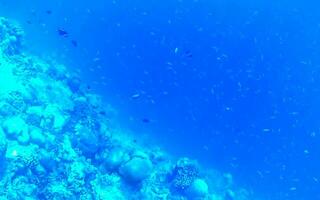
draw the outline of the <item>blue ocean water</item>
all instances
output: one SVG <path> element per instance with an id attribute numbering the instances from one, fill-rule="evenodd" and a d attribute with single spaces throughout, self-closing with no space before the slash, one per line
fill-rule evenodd
<path id="1" fill-rule="evenodd" d="M 207 0 L 137 1 L 62 1 L 46 2 L 35 0 L 27 3 L 21 0 L 12 1 L 1 0 L 1 15 L 20 21 L 25 29 L 29 48 L 38 53 L 50 53 L 73 69 L 77 69 L 87 82 L 90 89 L 102 95 L 118 112 L 117 117 L 120 124 L 138 134 L 151 136 L 171 152 L 178 155 L 185 155 L 198 159 L 207 166 L 232 173 L 239 184 L 248 186 L 264 199 L 314 200 L 320 198 L 319 188 L 320 164 L 319 160 L 320 150 L 319 127 L 320 103 L 319 21 L 320 17 L 317 8 L 319 3 L 315 2 L 283 1 L 211 1 Z M 62 37 L 57 33 L 58 28 L 68 32 L 68 38 Z"/>

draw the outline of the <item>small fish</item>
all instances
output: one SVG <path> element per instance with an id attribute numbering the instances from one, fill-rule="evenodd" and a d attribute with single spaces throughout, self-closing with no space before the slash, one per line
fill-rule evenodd
<path id="1" fill-rule="evenodd" d="M 143 118 L 142 121 L 144 123 L 150 123 L 151 121 L 151 120 L 147 118 Z"/>
<path id="2" fill-rule="evenodd" d="M 46 14 L 51 15 L 52 13 L 52 11 L 50 10 L 46 10 Z"/>
<path id="3" fill-rule="evenodd" d="M 71 44 L 75 47 L 79 46 L 78 45 L 77 41 L 75 40 L 71 40 Z"/>
<path id="4" fill-rule="evenodd" d="M 185 52 L 185 56 L 189 58 L 192 58 L 193 56 L 190 50 L 186 50 Z"/>
<path id="5" fill-rule="evenodd" d="M 140 96 L 140 94 L 138 93 L 134 94 L 130 97 L 133 99 L 138 99 Z"/>
<path id="6" fill-rule="evenodd" d="M 94 60 L 92 61 L 96 62 L 100 61 L 100 58 L 96 57 L 92 59 Z"/>
<path id="7" fill-rule="evenodd" d="M 298 189 L 295 187 L 290 187 L 289 190 L 292 191 L 296 191 Z"/>
<path id="8" fill-rule="evenodd" d="M 68 37 L 69 33 L 63 29 L 58 29 L 57 31 L 60 36 L 64 37 Z"/>

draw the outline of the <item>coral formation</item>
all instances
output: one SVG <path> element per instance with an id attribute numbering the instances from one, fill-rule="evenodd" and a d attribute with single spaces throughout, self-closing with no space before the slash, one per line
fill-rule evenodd
<path id="1" fill-rule="evenodd" d="M 0 199 L 18 200 L 22 199 L 61 200 L 65 199 L 86 200 L 136 200 L 183 200 L 192 199 L 215 200 L 232 199 L 237 200 L 252 199 L 248 194 L 246 199 L 237 192 L 238 188 L 231 185 L 226 186 L 219 190 L 215 190 L 217 182 L 209 181 L 215 179 L 204 169 L 200 168 L 198 163 L 187 158 L 176 159 L 169 156 L 159 148 L 149 149 L 140 144 L 133 142 L 133 138 L 124 134 L 118 134 L 118 130 L 112 130 L 100 97 L 85 90 L 77 75 L 70 72 L 62 65 L 49 62 L 23 52 L 23 32 L 20 27 L 4 18 L 0 18 Z"/>
<path id="2" fill-rule="evenodd" d="M 122 165 L 119 170 L 119 172 L 123 178 L 130 182 L 139 182 L 145 180 L 150 174 L 152 170 L 152 162 L 147 158 L 135 157 L 130 160 Z"/>
<path id="3" fill-rule="evenodd" d="M 190 186 L 187 191 L 187 195 L 191 198 L 202 198 L 207 196 L 209 191 L 207 183 L 202 179 L 195 179 Z"/>
<path id="4" fill-rule="evenodd" d="M 178 160 L 176 165 L 173 171 L 172 178 L 174 179 L 172 180 L 173 186 L 174 188 L 179 191 L 184 191 L 191 186 L 194 181 L 199 177 L 199 168 L 197 163 L 187 158 L 182 158 Z"/>

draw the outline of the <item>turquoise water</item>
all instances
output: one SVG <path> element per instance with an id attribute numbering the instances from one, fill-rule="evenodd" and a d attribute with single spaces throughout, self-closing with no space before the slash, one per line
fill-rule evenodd
<path id="1" fill-rule="evenodd" d="M 32 63 L 43 63 L 35 70 L 42 71 L 47 62 L 56 69 L 58 64 L 65 65 L 66 69 L 63 73 L 78 74 L 67 77 L 46 73 L 38 78 L 52 80 L 69 84 L 49 86 L 62 89 L 52 94 L 43 89 L 42 96 L 51 96 L 37 104 L 59 104 L 68 119 L 73 119 L 74 124 L 67 120 L 63 123 L 63 129 L 52 132 L 52 127 L 44 129 L 50 134 L 41 145 L 31 141 L 22 141 L 5 133 L 7 144 L 6 154 L 12 149 L 17 141 L 21 148 L 36 148 L 44 154 L 51 149 L 68 142 L 58 135 L 70 136 L 71 149 L 80 149 L 75 160 L 96 169 L 101 176 L 85 180 L 81 188 L 97 199 L 118 199 L 109 194 L 116 189 L 126 199 L 153 199 L 148 192 L 151 187 L 146 184 L 121 183 L 127 178 L 117 167 L 112 169 L 102 161 L 112 154 L 113 150 L 118 154 L 128 154 L 130 159 L 137 158 L 124 149 L 138 149 L 142 151 L 144 160 L 148 156 L 146 167 L 152 162 L 152 173 L 162 173 L 161 191 L 164 199 L 187 198 L 192 199 L 186 189 L 171 188 L 175 179 L 171 177 L 177 167 L 179 158 L 184 157 L 197 160 L 201 168 L 200 183 L 192 179 L 192 183 L 202 185 L 204 180 L 208 186 L 208 193 L 200 198 L 225 199 L 320 199 L 318 190 L 319 186 L 319 91 L 319 16 L 316 2 L 303 3 L 296 1 L 202 1 L 96 1 L 92 2 L 80 1 L 74 2 L 57 1 L 44 3 L 36 0 L 29 2 L 0 0 L 2 16 L 18 23 L 24 31 L 23 46 L 16 47 L 29 56 L 39 56 Z M 86 129 L 79 135 L 76 122 L 83 115 L 70 106 L 77 102 L 73 94 L 67 109 L 58 97 L 67 95 L 62 88 L 67 87 L 80 98 L 91 93 L 100 95 L 103 103 L 97 107 L 107 110 L 100 116 L 94 105 L 90 115 L 96 123 L 91 128 L 106 123 L 111 132 L 121 138 L 110 143 L 112 147 L 100 142 L 101 130 Z M 4 132 L 8 129 L 5 120 L 13 120 L 13 124 L 25 124 L 30 138 L 30 126 L 34 126 L 28 118 L 27 109 L 36 103 L 26 102 L 26 108 L 15 113 L 1 115 Z M 41 175 L 58 177 L 57 173 L 66 173 L 71 166 L 61 159 L 54 164 L 54 168 Z M 8 74 L 0 81 L 5 95 L 9 91 L 22 90 L 21 86 L 16 88 L 14 79 Z M 170 156 L 164 159 L 167 164 L 158 164 L 151 156 L 156 145 Z M 64 179 L 58 181 L 55 177 L 55 183 L 63 183 L 69 196 L 55 198 L 80 199 L 79 194 Z M 102 177 L 112 174 L 113 182 L 112 187 L 103 187 L 98 184 Z M 6 155 L 3 162 L 9 165 L 2 170 L 6 175 L 14 163 Z M 50 198 L 35 190 L 29 197 L 39 199 Z M 35 84 L 32 88 L 43 87 L 41 81 L 34 83 L 27 76 L 26 85 Z M 56 108 L 41 106 L 51 118 Z M 18 178 L 3 175 L 2 182 Z M 90 164 L 78 161 L 84 158 L 93 160 Z M 42 184 L 44 192 L 48 190 L 49 181 Z M 6 190 L 0 190 L 0 195 L 11 193 Z M 81 90 L 72 90 L 80 82 Z M 10 56 L 6 63 L 17 61 Z M 160 170 L 158 166 L 172 168 L 167 170 Z M 28 58 L 19 57 L 19 63 Z M 150 180 L 150 176 L 146 176 L 142 181 Z M 110 193 L 101 195 L 99 190 Z M 127 140 L 138 144 L 126 144 Z M 23 172 L 19 178 L 28 176 Z M 84 104 L 93 104 L 88 99 Z M 36 127 L 43 129 L 41 122 Z M 60 164 L 68 169 L 59 169 Z M 52 144 L 49 137 L 55 137 Z"/>

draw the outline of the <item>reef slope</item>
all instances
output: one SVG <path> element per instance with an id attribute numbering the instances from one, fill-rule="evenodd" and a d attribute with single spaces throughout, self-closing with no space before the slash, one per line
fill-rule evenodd
<path id="1" fill-rule="evenodd" d="M 50 200 L 76 199 L 85 200 L 119 200 L 123 199 L 134 200 L 235 200 L 253 199 L 249 191 L 234 186 L 231 175 L 218 172 L 212 169 L 203 169 L 197 161 L 186 158 L 174 158 L 159 148 L 147 147 L 137 143 L 131 136 L 120 134 L 118 130 L 110 128 L 111 123 L 107 116 L 109 111 L 105 108 L 99 96 L 88 92 L 82 84 L 79 77 L 64 66 L 52 60 L 48 61 L 27 53 L 23 46 L 23 30 L 16 24 L 4 18 L 0 18 L 0 199 L 19 200 L 29 200 L 33 199 Z"/>

